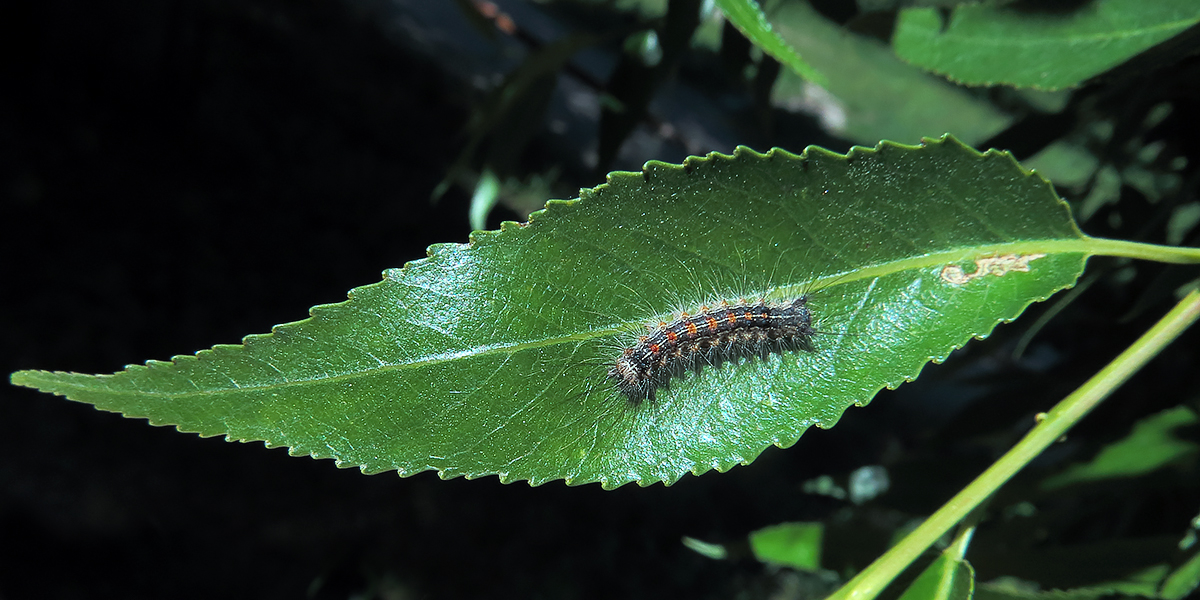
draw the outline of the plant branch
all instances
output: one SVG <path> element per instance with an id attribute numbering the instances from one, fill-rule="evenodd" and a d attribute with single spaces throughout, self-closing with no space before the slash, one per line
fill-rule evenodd
<path id="1" fill-rule="evenodd" d="M 933 543 L 1033 459 L 1058 439 L 1200 317 L 1200 292 L 1193 291 L 1155 325 L 1107 366 L 1042 417 L 1040 422 L 1014 447 L 904 539 L 829 597 L 834 600 L 869 600 L 874 598 Z"/>

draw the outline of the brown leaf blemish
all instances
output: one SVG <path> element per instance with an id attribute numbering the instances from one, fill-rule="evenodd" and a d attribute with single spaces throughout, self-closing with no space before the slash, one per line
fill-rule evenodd
<path id="1" fill-rule="evenodd" d="M 947 265 L 941 269 L 940 276 L 943 281 L 956 285 L 964 285 L 975 279 L 991 275 L 998 277 L 1003 276 L 1010 272 L 1031 272 L 1030 262 L 1046 256 L 1043 252 L 1036 254 L 1011 254 L 981 257 L 975 260 L 975 271 L 969 274 L 960 266 L 956 264 Z"/>

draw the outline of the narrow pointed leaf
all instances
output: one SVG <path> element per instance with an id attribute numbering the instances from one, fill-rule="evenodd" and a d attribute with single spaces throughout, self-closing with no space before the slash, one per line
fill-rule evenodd
<path id="1" fill-rule="evenodd" d="M 355 289 L 344 303 L 314 307 L 308 319 L 168 362 L 151 361 L 108 376 L 23 370 L 11 381 L 185 431 L 290 447 L 290 453 L 332 458 L 368 472 L 438 470 L 443 477 L 498 475 L 504 480 L 600 482 L 607 488 L 633 481 L 643 485 L 749 462 L 770 445 L 791 446 L 809 426 L 832 427 L 848 406 L 867 403 L 878 390 L 915 378 L 926 362 L 938 359 L 1077 279 L 1090 247 L 1047 182 L 1023 169 L 1005 152 L 978 153 L 947 136 L 915 147 L 886 142 L 840 155 L 815 147 L 798 156 L 777 149 L 762 155 L 741 147 L 731 156 L 713 154 L 677 165 L 649 162 L 642 173 L 613 173 L 606 184 L 582 191 L 578 200 L 551 202 L 527 222 L 473 235 L 471 244 L 431 246 L 428 258 L 386 271 L 381 282 Z M 651 402 L 629 403 L 606 378 L 606 371 L 632 337 L 675 311 L 740 297 L 786 300 L 810 292 L 815 329 L 814 352 L 791 352 L 702 370 L 674 381 Z"/>

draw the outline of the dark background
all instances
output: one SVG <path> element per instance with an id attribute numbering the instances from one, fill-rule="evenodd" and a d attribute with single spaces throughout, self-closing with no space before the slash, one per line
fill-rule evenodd
<path id="1" fill-rule="evenodd" d="M 1100 285 L 1049 326 L 1033 353 L 1040 362 L 1015 364 L 1005 359 L 1021 329 L 1013 325 L 960 353 L 945 367 L 929 365 L 918 382 L 847 413 L 835 431 L 811 431 L 791 450 L 768 449 L 752 466 L 651 488 L 502 484 L 495 479 L 441 481 L 430 472 L 402 480 L 391 473 L 372 476 L 250 444 L 198 438 L 25 389 L 0 388 L 0 598 L 124 597 L 395 598 L 490 597 L 786 597 L 833 584 L 762 565 L 744 555 L 745 534 L 770 524 L 848 515 L 826 553 L 830 569 L 859 568 L 880 552 L 891 530 L 913 516 L 928 514 L 1003 451 L 1046 409 L 1103 365 L 1170 305 L 1170 298 L 1141 295 L 1167 268 L 1141 267 L 1123 287 Z M 0 94 L 3 343 L 0 371 L 36 368 L 98 373 L 205 348 L 306 317 L 310 305 L 342 301 L 348 289 L 377 281 L 382 270 L 421 257 L 431 242 L 467 241 L 467 193 L 453 188 L 435 205 L 429 197 L 461 150 L 463 123 L 481 95 L 469 63 L 399 41 L 379 12 L 337 2 L 182 0 L 158 2 L 9 2 L 0 10 L 6 90 Z M 1047 532 L 1041 543 L 1065 545 L 1175 535 L 1200 503 L 1193 467 L 1131 496 L 1109 490 L 1048 500 L 1043 509 L 1076 516 Z M 1064 116 L 1019 122 L 996 142 L 1027 157 L 1091 113 L 1123 114 L 1167 97 L 1182 106 L 1158 135 L 1180 149 L 1195 123 L 1195 57 L 1150 71 L 1161 86 L 1127 78 L 1090 84 Z M 1196 406 L 1196 334 L 1189 334 L 1072 434 L 1088 441 L 1058 447 L 1032 471 L 1045 470 L 1124 435 L 1133 420 L 1186 400 Z M 876 503 L 853 511 L 841 500 L 801 493 L 803 481 L 869 464 L 888 464 L 894 489 Z M 850 147 L 808 123 L 780 114 L 778 129 L 723 123 L 709 137 L 733 144 Z M 750 113 L 754 90 L 724 85 L 718 57 L 689 58 L 674 85 L 708 80 L 694 99 Z M 564 171 L 560 188 L 600 184 L 595 167 L 549 137 L 535 139 L 524 157 L 530 172 L 557 156 Z M 613 166 L 632 169 L 648 158 L 677 161 L 687 153 L 687 140 L 654 138 L 653 122 L 622 149 Z M 1163 224 L 1127 189 L 1122 226 L 1093 225 L 1088 233 L 1156 241 Z M 685 549 L 681 536 L 731 544 L 735 557 L 715 562 Z M 614 46 L 593 68 L 602 82 L 619 54 Z M 472 45 L 529 43 L 480 37 Z M 490 220 L 523 218 L 502 208 Z"/>

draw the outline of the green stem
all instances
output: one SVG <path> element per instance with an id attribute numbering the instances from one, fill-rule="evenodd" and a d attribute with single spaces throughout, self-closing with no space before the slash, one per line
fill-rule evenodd
<path id="1" fill-rule="evenodd" d="M 1185 247 L 1160 245 L 1102 238 L 1091 238 L 1086 238 L 1089 253 L 1095 255 L 1116 256 L 1170 263 L 1189 264 L 1200 262 L 1200 248 Z"/>
<path id="2" fill-rule="evenodd" d="M 829 597 L 838 600 L 869 600 L 874 598 L 933 543 L 1046 448 L 1054 442 L 1200 317 L 1200 291 L 1193 291 L 1137 341 L 1087 382 L 1053 408 L 1020 442 L 904 539 Z"/>

